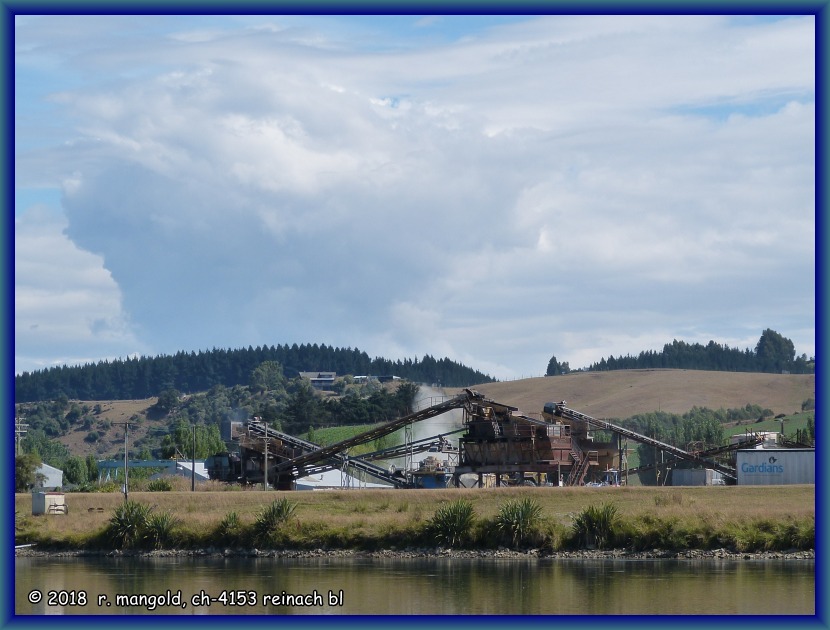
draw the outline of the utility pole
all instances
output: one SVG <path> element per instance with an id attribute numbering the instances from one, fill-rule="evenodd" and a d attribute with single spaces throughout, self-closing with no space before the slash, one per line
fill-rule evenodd
<path id="1" fill-rule="evenodd" d="M 192 427 L 192 439 L 193 445 L 192 458 L 191 481 L 191 491 L 195 493 L 195 467 L 196 445 L 196 426 L 195 423 Z"/>
<path id="2" fill-rule="evenodd" d="M 24 424 L 20 421 L 25 420 L 25 416 L 20 416 L 15 419 L 16 454 L 18 457 L 20 453 L 20 448 L 21 436 L 27 433 L 28 424 Z"/>
<path id="3" fill-rule="evenodd" d="M 124 425 L 124 466 L 125 470 L 124 477 L 124 491 L 125 503 L 128 503 L 128 431 L 132 423 L 124 421 L 126 422 L 113 422 L 112 425 Z"/>
<path id="4" fill-rule="evenodd" d="M 264 485 L 263 490 L 268 491 L 268 444 L 269 440 L 268 431 L 268 422 L 264 422 L 265 434 L 264 462 Z"/>

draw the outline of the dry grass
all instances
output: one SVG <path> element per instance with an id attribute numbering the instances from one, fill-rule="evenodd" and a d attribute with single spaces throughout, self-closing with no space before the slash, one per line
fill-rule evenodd
<path id="1" fill-rule="evenodd" d="M 148 432 L 159 426 L 166 426 L 170 423 L 165 419 L 153 420 L 147 417 L 148 410 L 157 403 L 157 397 L 135 400 L 77 401 L 80 406 L 85 405 L 92 409 L 99 404 L 101 411 L 97 414 L 92 414 L 94 421 L 93 429 L 101 436 L 97 442 L 90 444 L 83 439 L 90 433 L 80 425 L 74 426 L 68 433 L 56 439 L 67 447 L 71 454 L 83 457 L 92 454 L 100 458 L 106 458 L 123 454 L 123 426 L 111 424 L 129 420 L 137 423 L 131 426 L 130 440 L 132 444 L 146 436 Z"/>
<path id="2" fill-rule="evenodd" d="M 666 412 L 683 414 L 695 406 L 714 409 L 743 407 L 748 403 L 771 409 L 775 414 L 782 413 L 790 414 L 800 411 L 802 402 L 808 398 L 815 398 L 815 375 L 794 375 L 653 369 L 573 373 L 561 376 L 535 378 L 479 385 L 474 388 L 493 400 L 518 407 L 521 411 L 529 414 L 541 412 L 545 402 L 566 400 L 569 407 L 595 417 L 624 419 L 633 415 L 661 410 Z"/>
<path id="3" fill-rule="evenodd" d="M 815 518 L 815 486 L 804 486 L 746 486 L 663 488 L 648 487 L 598 488 L 529 488 L 418 490 L 347 490 L 314 492 L 216 491 L 130 492 L 130 499 L 152 506 L 155 512 L 169 512 L 181 521 L 183 529 L 193 532 L 210 532 L 231 512 L 236 512 L 242 524 L 251 525 L 261 510 L 276 499 L 287 497 L 297 505 L 290 524 L 297 531 L 339 532 L 342 537 L 357 536 L 381 537 L 396 531 L 411 531 L 430 519 L 439 506 L 461 498 L 472 501 L 478 518 L 493 519 L 507 500 L 531 497 L 540 504 L 545 522 L 556 526 L 571 527 L 574 515 L 591 505 L 613 503 L 622 519 L 632 520 L 647 518 L 681 522 L 690 526 L 706 526 L 716 529 L 762 521 L 785 523 Z M 53 540 L 69 545 L 104 528 L 116 506 L 124 501 L 119 493 L 71 493 L 66 495 L 69 515 L 31 517 L 31 494 L 17 494 L 14 507 L 41 540 Z"/>

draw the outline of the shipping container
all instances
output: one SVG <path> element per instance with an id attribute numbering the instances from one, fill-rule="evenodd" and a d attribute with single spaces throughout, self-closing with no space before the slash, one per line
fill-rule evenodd
<path id="1" fill-rule="evenodd" d="M 815 449 L 748 449 L 736 451 L 737 485 L 772 485 L 815 484 Z"/>
<path id="2" fill-rule="evenodd" d="M 52 492 L 32 492 L 32 515 L 53 514 L 67 514 L 67 508 L 64 493 Z"/>

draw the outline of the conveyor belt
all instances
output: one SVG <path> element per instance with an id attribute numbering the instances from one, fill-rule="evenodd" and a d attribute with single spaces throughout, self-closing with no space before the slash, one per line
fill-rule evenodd
<path id="1" fill-rule="evenodd" d="M 667 452 L 680 459 L 704 464 L 720 472 L 731 479 L 736 479 L 736 472 L 733 467 L 727 466 L 707 457 L 702 453 L 692 453 L 671 445 L 643 435 L 617 425 L 588 416 L 577 411 L 566 407 L 561 403 L 556 403 L 555 408 L 555 415 L 582 422 L 599 429 L 611 431 L 629 438 L 635 441 L 646 444 Z"/>
<path id="2" fill-rule="evenodd" d="M 471 400 L 482 400 L 483 396 L 470 390 L 465 390 L 465 392 L 451 399 L 389 422 L 337 443 L 317 449 L 281 463 L 277 467 L 278 472 L 285 473 L 293 470 L 298 476 L 302 475 L 308 466 L 331 458 L 351 447 L 369 442 L 389 434 L 412 423 L 423 421 L 452 410 L 462 408 Z"/>
<path id="3" fill-rule="evenodd" d="M 386 469 L 361 459 L 356 458 L 352 459 L 340 453 L 335 453 L 326 457 L 324 465 L 303 470 L 301 475 L 314 474 L 333 469 L 342 469 L 344 465 L 363 472 L 379 480 L 397 487 L 407 487 L 406 481 L 399 476 L 395 476 Z M 268 437 L 278 439 L 284 443 L 308 453 L 318 452 L 323 447 L 268 427 Z M 249 431 L 259 437 L 265 437 L 265 427 L 263 422 L 248 422 Z"/>

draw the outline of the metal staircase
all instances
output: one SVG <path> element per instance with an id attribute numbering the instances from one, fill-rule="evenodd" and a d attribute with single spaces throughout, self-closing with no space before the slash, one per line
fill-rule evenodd
<path id="1" fill-rule="evenodd" d="M 575 486 L 582 485 L 591 463 L 590 453 L 583 451 L 580 447 L 576 439 L 572 437 L 570 454 L 574 462 L 566 482 L 567 486 Z"/>

